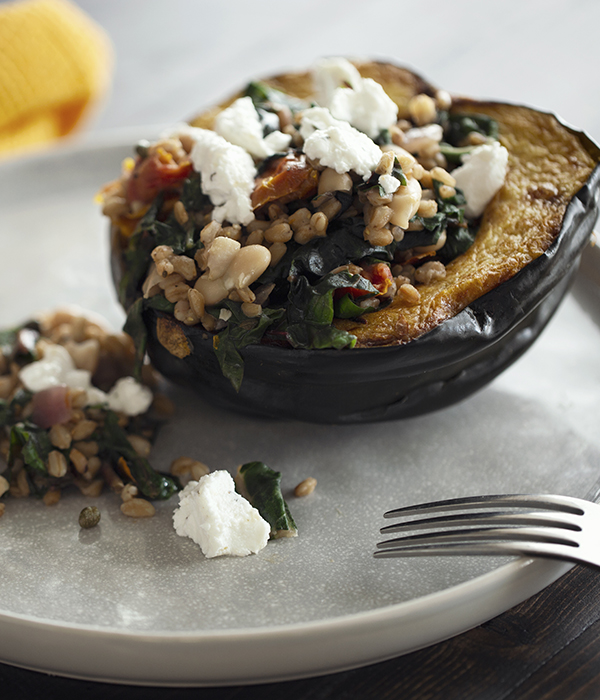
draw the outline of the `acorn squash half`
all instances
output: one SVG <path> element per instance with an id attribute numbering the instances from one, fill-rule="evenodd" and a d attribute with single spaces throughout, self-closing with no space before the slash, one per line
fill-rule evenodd
<path id="1" fill-rule="evenodd" d="M 173 381 L 197 389 L 205 399 L 220 406 L 257 415 L 329 423 L 347 423 L 384 420 L 413 416 L 454 404 L 484 386 L 519 357 L 537 338 L 567 291 L 598 214 L 600 149 L 584 134 L 564 125 L 556 116 L 523 106 L 453 97 L 451 112 L 489 115 L 499 124 L 499 140 L 510 152 L 506 182 L 486 208 L 473 245 L 446 265 L 446 277 L 422 287 L 420 304 L 409 306 L 396 299 L 383 309 L 362 316 L 360 323 L 353 319 L 336 319 L 333 324 L 357 337 L 356 348 L 310 350 L 261 344 L 248 345 L 243 349 L 244 377 L 238 392 L 223 375 L 213 349 L 214 336 L 199 325 L 189 327 L 157 308 L 145 308 L 143 318 L 148 335 L 147 350 L 154 367 Z M 434 94 L 435 88 L 410 71 L 385 63 L 358 64 L 361 74 L 379 81 L 399 107 L 399 116 L 406 114 L 409 98 L 419 93 Z M 280 75 L 266 82 L 300 99 L 311 96 L 310 73 Z M 112 269 L 117 288 L 126 270 L 122 232 L 112 226 Z M 192 125 L 210 128 L 217 112 L 232 102 L 234 98 L 192 120 Z"/>

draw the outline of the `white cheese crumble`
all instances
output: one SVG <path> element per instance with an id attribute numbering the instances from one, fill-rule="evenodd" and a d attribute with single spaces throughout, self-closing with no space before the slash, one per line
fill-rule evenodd
<path id="1" fill-rule="evenodd" d="M 173 524 L 178 535 L 189 537 L 200 546 L 204 555 L 208 558 L 224 555 L 237 556 L 245 556 L 259 551 L 265 547 L 269 538 L 270 526 L 250 503 L 236 492 L 233 479 L 227 471 L 221 470 L 203 476 L 199 481 L 190 481 L 179 495 L 180 504 L 173 514 Z"/>
<path id="2" fill-rule="evenodd" d="M 213 219 L 221 223 L 225 220 L 232 224 L 248 225 L 254 218 L 250 198 L 253 189 L 256 170 L 252 156 L 242 147 L 231 143 L 213 131 L 190 126 L 186 124 L 179 124 L 163 133 L 164 138 L 184 136 L 190 137 L 194 143 L 190 156 L 194 169 L 200 174 L 202 190 L 210 199 L 214 207 L 212 214 Z"/>
<path id="3" fill-rule="evenodd" d="M 382 153 L 380 148 L 365 134 L 352 127 L 348 122 L 339 120 L 333 117 L 325 107 L 314 107 L 304 111 L 301 120 L 300 132 L 304 140 L 303 151 L 309 158 L 320 161 L 321 165 L 332 168 L 338 173 L 344 173 L 352 170 L 367 180 L 379 163 Z"/>
<path id="4" fill-rule="evenodd" d="M 314 90 L 317 102 L 320 106 L 328 107 L 335 92 L 340 86 L 345 84 L 352 88 L 358 86 L 362 78 L 356 67 L 345 58 L 335 57 L 322 59 L 313 65 L 311 70 Z"/>
<path id="5" fill-rule="evenodd" d="M 370 137 L 375 138 L 385 129 L 389 129 L 397 120 L 398 107 L 379 83 L 369 78 L 362 78 L 358 70 L 348 60 L 341 58 L 324 59 L 316 64 L 313 70 L 313 78 L 318 104 L 328 108 L 334 117 L 347 122 Z"/>
<path id="6" fill-rule="evenodd" d="M 388 174 L 384 174 L 379 177 L 378 182 L 386 194 L 389 195 L 395 193 L 402 184 L 400 180 L 393 176 Z"/>
<path id="7" fill-rule="evenodd" d="M 226 220 L 232 224 L 248 225 L 254 218 L 250 197 L 253 190 L 256 170 L 252 157 L 241 147 L 230 143 L 221 136 L 210 130 L 198 129 L 194 132 L 195 141 L 190 156 L 194 169 L 200 173 L 202 189 L 210 198 L 214 206 L 212 218 L 220 223 Z"/>
<path id="8" fill-rule="evenodd" d="M 57 386 L 66 386 L 72 389 L 81 389 L 87 392 L 87 405 L 103 404 L 114 410 L 133 416 L 146 412 L 153 400 L 152 393 L 150 389 L 140 384 L 132 377 L 126 377 L 119 379 L 107 394 L 91 384 L 91 372 L 81 369 L 77 369 L 67 349 L 61 345 L 47 344 L 44 351 L 44 357 L 23 367 L 19 373 L 19 377 L 27 389 L 35 393 Z"/>
<path id="9" fill-rule="evenodd" d="M 243 148 L 251 154 L 254 158 L 263 159 L 287 149 L 291 141 L 291 135 L 285 134 L 278 130 L 273 131 L 266 136 L 263 136 L 263 127 L 260 121 L 259 115 L 255 108 L 251 97 L 247 96 L 236 100 L 216 117 L 214 127 L 216 132 L 230 142 Z"/>
<path id="10" fill-rule="evenodd" d="M 463 192 L 467 202 L 464 213 L 469 217 L 476 218 L 482 214 L 487 205 L 502 185 L 506 176 L 508 161 L 508 150 L 497 142 L 477 146 L 472 152 L 463 156 L 463 164 L 451 172 L 456 180 L 456 184 Z"/>

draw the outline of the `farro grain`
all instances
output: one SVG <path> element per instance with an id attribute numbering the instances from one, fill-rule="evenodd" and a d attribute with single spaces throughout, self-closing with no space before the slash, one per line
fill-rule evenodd
<path id="1" fill-rule="evenodd" d="M 308 225 L 310 221 L 311 217 L 311 211 L 307 208 L 301 208 L 289 216 L 288 222 L 294 231 L 296 231 L 302 227 Z"/>
<path id="2" fill-rule="evenodd" d="M 174 256 L 172 260 L 173 267 L 175 272 L 180 274 L 185 280 L 190 281 L 196 278 L 197 272 L 195 263 L 193 259 L 184 255 Z"/>
<path id="3" fill-rule="evenodd" d="M 121 512 L 128 517 L 137 518 L 152 517 L 155 513 L 155 508 L 149 501 L 139 498 L 133 498 L 130 500 L 126 501 L 121 504 Z"/>
<path id="4" fill-rule="evenodd" d="M 43 495 L 42 499 L 45 505 L 50 506 L 54 505 L 59 502 L 61 497 L 61 493 L 60 489 L 56 488 L 51 488 Z"/>
<path id="5" fill-rule="evenodd" d="M 193 312 L 199 319 L 203 317 L 205 312 L 205 302 L 204 297 L 201 292 L 193 288 L 190 288 L 188 294 L 188 300 L 190 307 Z"/>
<path id="6" fill-rule="evenodd" d="M 439 194 L 441 198 L 445 199 L 453 197 L 456 195 L 456 191 L 454 187 L 452 187 L 445 185 L 441 185 L 439 189 Z"/>
<path id="7" fill-rule="evenodd" d="M 420 94 L 413 97 L 409 100 L 408 107 L 409 113 L 414 122 L 419 126 L 431 123 L 435 121 L 437 114 L 436 105 L 434 99 L 425 94 Z"/>
<path id="8" fill-rule="evenodd" d="M 262 312 L 262 308 L 261 305 L 254 303 L 244 302 L 241 306 L 242 313 L 249 318 L 254 318 L 260 316 Z"/>
<path id="9" fill-rule="evenodd" d="M 69 453 L 69 458 L 71 462 L 79 473 L 82 474 L 84 473 L 87 465 L 87 459 L 84 454 L 77 449 L 76 448 L 72 448 Z"/>
<path id="10" fill-rule="evenodd" d="M 429 284 L 432 282 L 445 278 L 446 274 L 446 269 L 442 262 L 438 261 L 430 261 L 423 264 L 423 265 L 416 269 L 415 274 L 415 281 L 416 281 L 422 284 Z"/>
<path id="11" fill-rule="evenodd" d="M 317 484 L 317 480 L 313 477 L 307 477 L 295 487 L 294 491 L 294 495 L 298 497 L 304 497 L 313 493 Z"/>
<path id="12" fill-rule="evenodd" d="M 262 229 L 256 229 L 249 234 L 246 240 L 245 245 L 251 245 L 262 244 L 264 238 L 264 234 Z"/>
<path id="13" fill-rule="evenodd" d="M 152 446 L 149 440 L 148 440 L 142 436 L 135 434 L 128 435 L 128 440 L 131 445 L 135 451 L 138 455 L 144 457 L 148 457 L 151 451 Z"/>
<path id="14" fill-rule="evenodd" d="M 174 215 L 177 221 L 181 226 L 185 226 L 189 220 L 189 216 L 182 201 L 178 200 L 175 204 L 173 210 Z"/>
<path id="15" fill-rule="evenodd" d="M 319 204 L 318 210 L 324 214 L 330 222 L 335 216 L 337 216 L 341 210 L 342 206 L 341 202 L 335 197 L 331 195 L 331 197 L 324 198 L 323 202 Z"/>
<path id="16" fill-rule="evenodd" d="M 129 501 L 138 496 L 139 492 L 137 486 L 131 483 L 124 485 L 120 495 L 123 502 Z"/>
<path id="17" fill-rule="evenodd" d="M 269 243 L 281 242 L 285 243 L 292 239 L 293 232 L 288 222 L 278 222 L 280 223 L 275 223 L 268 229 L 264 233 L 264 239 Z"/>
<path id="18" fill-rule="evenodd" d="M 185 456 L 181 456 L 172 461 L 170 467 L 170 472 L 172 475 L 179 476 L 190 473 L 191 467 L 195 462 L 192 458 Z"/>
<path id="19" fill-rule="evenodd" d="M 255 219 L 249 223 L 246 228 L 249 233 L 263 232 L 271 226 L 272 222 L 270 221 L 266 221 Z"/>
<path id="20" fill-rule="evenodd" d="M 183 277 L 179 273 L 173 272 L 168 275 L 161 278 L 159 285 L 161 289 L 165 290 L 173 286 L 180 284 L 184 282 Z"/>
<path id="21" fill-rule="evenodd" d="M 98 455 L 99 449 L 99 444 L 95 441 L 89 440 L 87 441 L 79 441 L 73 444 L 73 447 L 81 452 L 86 458 L 90 458 Z"/>
<path id="22" fill-rule="evenodd" d="M 387 228 L 381 229 L 377 229 L 369 227 L 365 227 L 363 235 L 365 240 L 376 246 L 386 246 L 391 244 L 394 239 L 391 231 Z"/>
<path id="23" fill-rule="evenodd" d="M 418 290 L 411 284 L 402 284 L 398 289 L 397 295 L 404 301 L 410 305 L 416 305 L 420 300 L 420 294 Z"/>
<path id="24" fill-rule="evenodd" d="M 215 221 L 211 221 L 201 230 L 200 235 L 200 239 L 202 243 L 206 246 L 213 242 L 213 241 L 217 235 L 221 230 L 221 224 Z"/>
<path id="25" fill-rule="evenodd" d="M 389 206 L 383 205 L 382 206 L 371 208 L 368 224 L 371 227 L 375 229 L 383 229 L 389 222 L 393 214 L 393 210 Z"/>
<path id="26" fill-rule="evenodd" d="M 433 216 L 437 213 L 438 207 L 436 200 L 428 200 L 422 199 L 419 205 L 418 214 L 419 215 L 425 218 L 429 218 Z"/>
<path id="27" fill-rule="evenodd" d="M 60 449 L 67 449 L 70 447 L 72 439 L 71 432 L 64 424 L 54 424 L 49 431 L 49 437 L 52 445 Z"/>
<path id="28" fill-rule="evenodd" d="M 392 172 L 394 161 L 394 155 L 391 151 L 387 151 L 383 153 L 379 163 L 375 171 L 379 174 L 388 174 Z"/>
<path id="29" fill-rule="evenodd" d="M 104 479 L 95 479 L 94 481 L 90 482 L 85 481 L 83 478 L 78 478 L 73 481 L 77 487 L 84 496 L 91 497 L 97 497 L 101 494 L 104 484 Z"/>
<path id="30" fill-rule="evenodd" d="M 237 290 L 240 301 L 252 304 L 255 300 L 255 294 L 249 287 L 245 287 Z"/>
<path id="31" fill-rule="evenodd" d="M 90 481 L 96 477 L 101 468 L 101 462 L 100 457 L 94 456 L 88 460 L 86 469 L 83 475 L 85 479 Z"/>
<path id="32" fill-rule="evenodd" d="M 48 456 L 48 471 L 49 475 L 56 478 L 60 478 L 66 475 L 68 468 L 67 461 L 63 453 L 57 450 L 52 450 Z"/>
<path id="33" fill-rule="evenodd" d="M 72 428 L 71 433 L 72 439 L 76 441 L 84 440 L 92 435 L 96 430 L 98 426 L 97 422 L 90 420 L 85 419 L 80 421 Z"/>
<path id="34" fill-rule="evenodd" d="M 187 303 L 188 292 L 190 288 L 187 284 L 182 283 L 169 286 L 164 292 L 165 296 L 167 300 L 176 303 L 181 301 L 185 301 Z"/>
<path id="35" fill-rule="evenodd" d="M 286 244 L 282 242 L 276 242 L 271 245 L 270 250 L 271 257 L 270 266 L 273 267 L 278 263 L 285 254 L 287 250 Z"/>
<path id="36" fill-rule="evenodd" d="M 316 231 L 317 236 L 324 236 L 326 232 L 329 222 L 327 216 L 321 211 L 315 213 L 311 216 L 310 223 L 311 227 Z"/>
<path id="37" fill-rule="evenodd" d="M 456 181 L 454 177 L 444 169 L 440 167 L 434 167 L 430 172 L 432 179 L 436 180 L 452 188 L 456 185 Z"/>

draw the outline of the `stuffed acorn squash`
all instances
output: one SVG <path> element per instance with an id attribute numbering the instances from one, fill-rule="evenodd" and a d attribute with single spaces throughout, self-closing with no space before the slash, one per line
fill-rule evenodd
<path id="1" fill-rule="evenodd" d="M 113 273 L 120 300 L 128 313 L 126 328 L 136 341 L 140 362 L 147 351 L 156 367 L 169 378 L 195 388 L 216 404 L 259 414 L 325 422 L 351 422 L 405 417 L 446 406 L 477 390 L 515 360 L 537 337 L 566 291 L 597 215 L 599 150 L 594 143 L 550 114 L 519 106 L 451 97 L 407 70 L 390 64 L 326 59 L 309 71 L 252 83 L 226 103 L 168 131 L 158 142 L 137 144 L 135 157 L 125 161 L 121 177 L 102 189 L 103 212 L 110 217 Z"/>

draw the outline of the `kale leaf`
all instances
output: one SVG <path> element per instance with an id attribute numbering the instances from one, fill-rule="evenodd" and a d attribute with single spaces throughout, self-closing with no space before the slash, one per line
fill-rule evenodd
<path id="1" fill-rule="evenodd" d="M 117 413 L 106 409 L 105 414 L 104 425 L 98 429 L 95 435 L 101 452 L 109 455 L 112 461 L 118 464 L 131 478 L 142 494 L 148 498 L 163 500 L 170 498 L 178 489 L 178 485 L 171 477 L 155 471 L 147 460 L 136 453 L 128 439 L 125 431 L 119 426 Z"/>
<path id="2" fill-rule="evenodd" d="M 239 350 L 250 344 L 255 344 L 260 342 L 268 328 L 283 318 L 285 311 L 280 308 L 265 308 L 257 318 L 248 318 L 241 312 L 241 303 L 225 300 L 218 308 L 227 309 L 232 314 L 226 327 L 213 336 L 213 347 L 223 375 L 230 380 L 235 390 L 239 391 L 243 378 L 244 362 Z"/>

